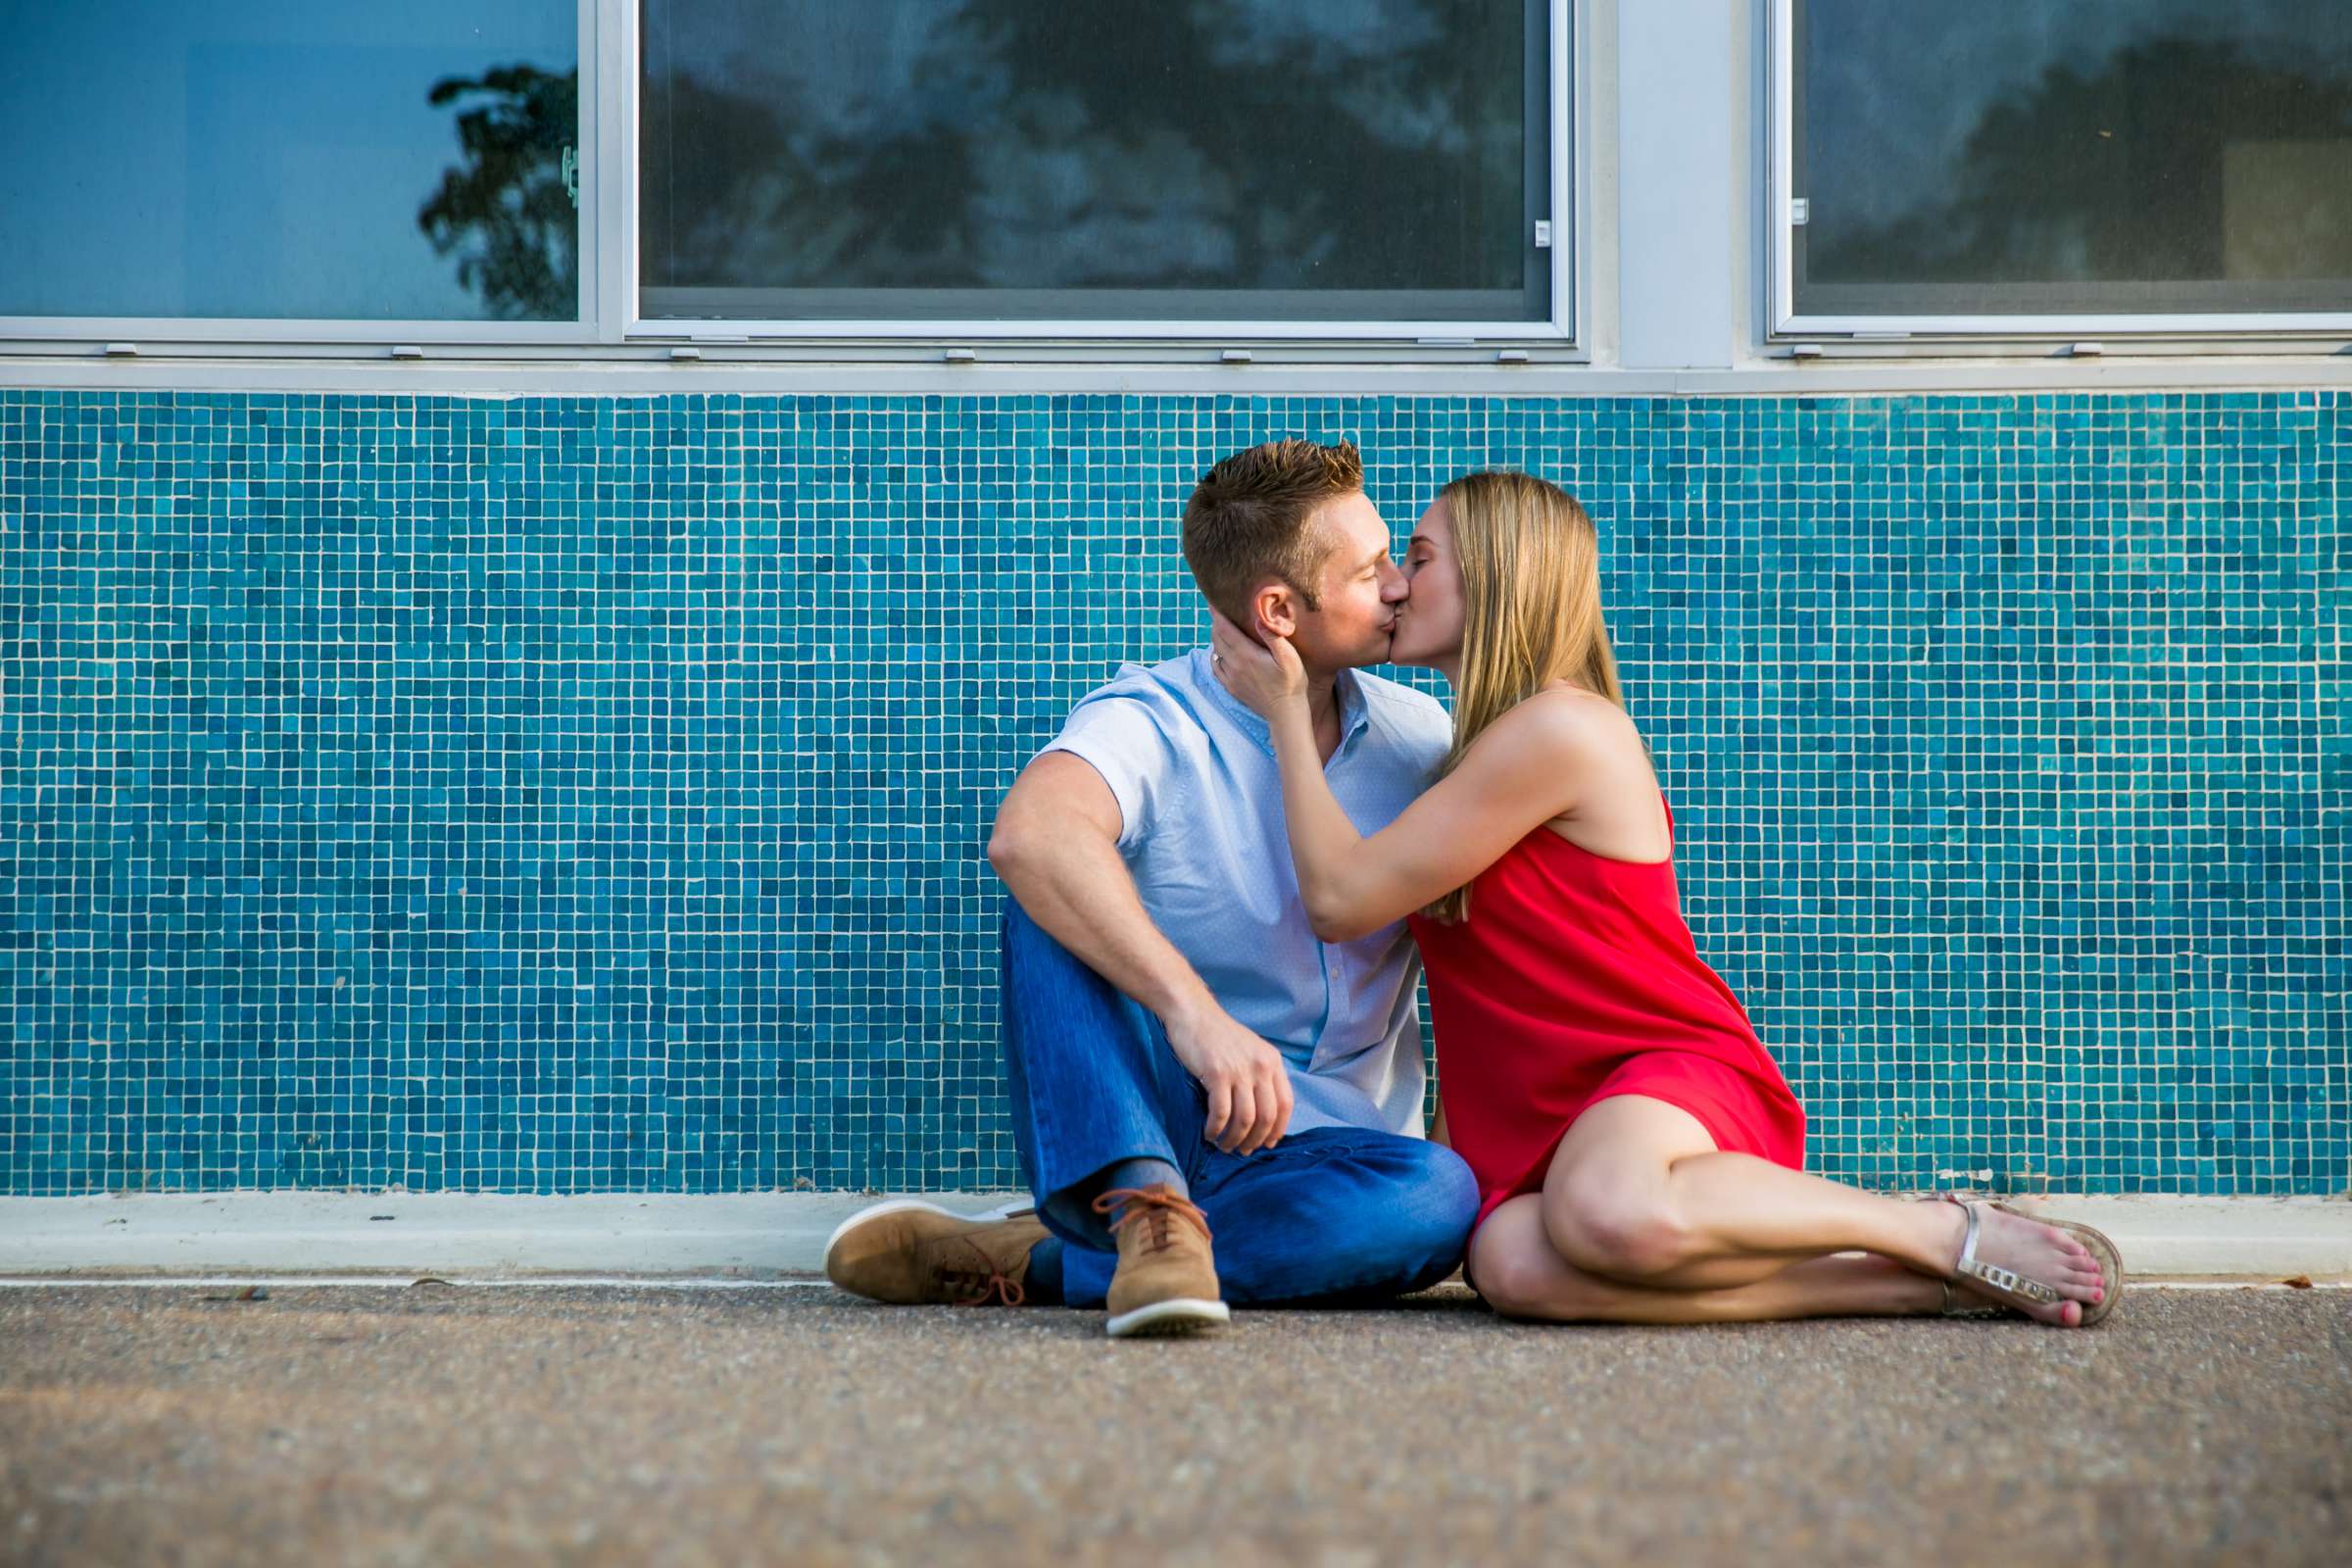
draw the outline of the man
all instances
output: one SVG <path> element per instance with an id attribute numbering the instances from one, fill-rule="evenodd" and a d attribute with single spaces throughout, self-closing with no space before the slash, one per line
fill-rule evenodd
<path id="1" fill-rule="evenodd" d="M 1371 1299 L 1434 1284 L 1458 1265 L 1477 1197 L 1466 1165 L 1421 1133 L 1423 1086 L 1417 954 L 1402 921 L 1351 943 L 1317 940 L 1298 895 L 1268 726 L 1223 688 L 1205 648 L 1150 668 L 1130 664 L 1076 706 L 1059 734 L 1025 767 L 1000 808 L 988 854 L 1012 896 L 1003 918 L 1003 1009 L 1014 1134 L 1036 1207 L 970 1219 L 909 1199 L 873 1206 L 844 1224 L 827 1246 L 826 1273 L 839 1287 L 885 1301 L 1049 1302 L 1107 1307 L 1110 1335 L 1187 1334 L 1229 1319 L 1228 1305 Z M 1291 637 L 1308 672 L 1316 734 L 1334 791 L 1366 835 L 1386 825 L 1433 781 L 1451 739 L 1447 714 L 1431 697 L 1356 669 L 1387 659 L 1395 612 L 1408 594 L 1352 447 L 1285 439 L 1230 456 L 1202 477 L 1184 513 L 1183 554 L 1205 599 L 1239 625 Z"/>

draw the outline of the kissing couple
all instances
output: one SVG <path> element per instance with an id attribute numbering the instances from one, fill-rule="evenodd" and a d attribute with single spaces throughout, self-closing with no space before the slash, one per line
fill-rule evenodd
<path id="1" fill-rule="evenodd" d="M 2097 1230 L 1946 1193 L 1925 1200 L 1877 1195 L 1803 1172 L 1805 1113 L 1732 990 L 1698 956 L 1678 900 L 1673 817 L 1623 696 L 1601 599 L 1597 530 L 1574 496 L 1538 476 L 1491 470 L 1453 479 L 1422 512 L 1399 564 L 1353 446 L 1290 439 L 1226 457 L 1201 478 L 1183 514 L 1182 553 L 1211 612 L 1212 645 L 1148 668 L 1132 664 L 1079 702 L 1001 803 L 988 855 L 1010 895 L 1002 919 L 1002 1008 L 1011 1118 L 1033 1204 L 971 1217 L 911 1198 L 871 1205 L 833 1233 L 825 1270 L 837 1287 L 884 1302 L 1099 1307 L 1111 1337 L 1193 1334 L 1230 1322 L 1230 1307 L 1373 1303 L 1462 1274 L 1493 1310 L 1516 1319 L 1669 1324 L 1847 1315 L 2024 1315 L 2063 1328 L 2099 1323 L 2125 1286 L 2120 1255 Z M 1441 1107 L 1426 1132 L 1417 985 L 1427 967 Z M 1365 670 L 1382 662 L 1440 670 L 1453 706 Z"/>

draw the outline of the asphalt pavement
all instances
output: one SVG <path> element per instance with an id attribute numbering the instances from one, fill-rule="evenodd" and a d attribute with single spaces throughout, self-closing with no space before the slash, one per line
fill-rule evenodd
<path id="1" fill-rule="evenodd" d="M 808 1289 L 479 1288 L 429 1284 L 398 1289 L 274 1286 L 257 1299 L 225 1287 L 0 1290 L 0 1561 L 11 1563 L 1215 1563 L 1364 1568 L 1393 1563 L 2326 1563 L 2352 1562 L 2352 1292 L 2135 1290 L 2100 1330 L 2069 1332 L 2015 1322 L 1844 1320 L 1683 1329 L 1510 1325 L 1453 1287 L 1374 1311 L 1242 1312 L 1220 1339 L 1109 1343 L 1099 1314 L 1054 1308 L 886 1308 Z"/>

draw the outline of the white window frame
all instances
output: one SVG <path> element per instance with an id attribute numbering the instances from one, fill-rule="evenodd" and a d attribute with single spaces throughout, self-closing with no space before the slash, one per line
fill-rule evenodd
<path id="1" fill-rule="evenodd" d="M 1589 298 L 1587 180 L 1570 174 L 1590 140 L 1569 130 L 1581 124 L 1589 61 L 1584 0 L 1548 0 L 1550 317 L 1546 321 L 978 320 L 649 321 L 638 317 L 637 197 L 639 9 L 633 0 L 579 0 L 580 137 L 584 167 L 579 185 L 580 318 L 542 322 L 237 318 L 0 317 L 0 359 L 10 352 L 54 354 L 62 344 L 122 343 L 177 357 L 208 347 L 238 354 L 365 350 L 372 357 L 395 345 L 439 346 L 438 359 L 492 358 L 509 348 L 539 356 L 571 348 L 634 359 L 662 348 L 718 343 L 799 357 L 822 347 L 828 359 L 903 360 L 925 345 L 1018 341 L 1097 364 L 1134 360 L 1119 344 L 1160 354 L 1190 346 L 1215 351 L 1257 342 L 1302 361 L 1355 346 L 1396 361 L 1443 357 L 1469 348 L 1528 347 L 1552 361 L 1585 362 L 1583 317 Z"/>
<path id="2" fill-rule="evenodd" d="M 2352 313 L 2312 313 L 1799 316 L 1793 306 L 1794 202 L 1806 194 L 1793 189 L 1793 13 L 1797 0 L 1768 0 L 1770 38 L 1770 146 L 1767 181 L 1769 336 L 1775 340 L 1842 335 L 1867 340 L 1924 336 L 2061 339 L 2204 337 L 2286 338 L 2303 336 L 2340 338 L 2352 333 Z"/>

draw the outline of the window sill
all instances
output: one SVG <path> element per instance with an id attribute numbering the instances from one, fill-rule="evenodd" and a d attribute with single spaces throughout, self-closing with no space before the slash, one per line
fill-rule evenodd
<path id="1" fill-rule="evenodd" d="M 2352 354 L 2339 345 L 2210 345 L 2192 353 L 2141 350 L 2074 357 L 2043 343 L 2025 356 L 1984 346 L 1826 345 L 1820 357 L 1792 358 L 1788 344 L 1766 345 L 1722 368 L 1635 369 L 1572 350 L 1529 351 L 1525 362 L 1500 362 L 1495 349 L 1335 351 L 1240 361 L 1115 356 L 1102 350 L 1013 353 L 1008 345 L 955 363 L 906 345 L 887 353 L 826 356 L 810 346 L 702 346 L 698 358 L 673 358 L 664 347 L 433 347 L 418 358 L 391 359 L 385 347 L 214 350 L 185 345 L 128 356 L 108 356 L 87 346 L 0 343 L 0 388 L 489 397 L 732 395 L 1005 396 L 1044 395 L 1532 397 L 1647 397 L 1837 396 L 2352 388 Z"/>

